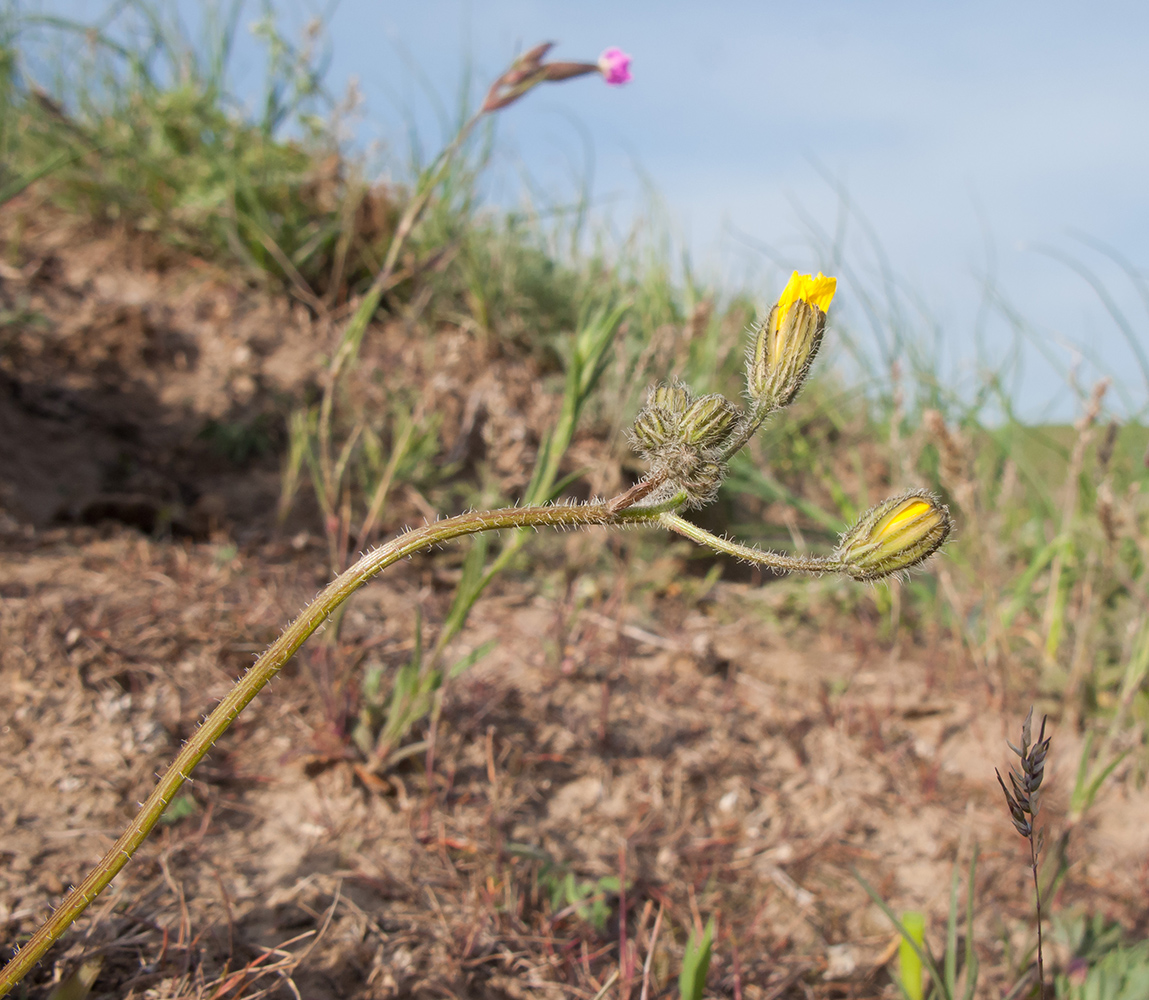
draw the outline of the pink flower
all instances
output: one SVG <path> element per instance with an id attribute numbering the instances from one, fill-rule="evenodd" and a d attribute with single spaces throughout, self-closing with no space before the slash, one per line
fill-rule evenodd
<path id="1" fill-rule="evenodd" d="M 632 57 L 617 47 L 612 47 L 604 51 L 599 58 L 598 67 L 608 85 L 615 86 L 625 84 L 631 80 L 630 65 Z"/>

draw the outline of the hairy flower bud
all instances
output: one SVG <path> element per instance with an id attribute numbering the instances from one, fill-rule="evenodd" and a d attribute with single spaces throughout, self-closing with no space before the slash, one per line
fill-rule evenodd
<path id="1" fill-rule="evenodd" d="M 661 408 L 647 406 L 637 415 L 631 433 L 638 450 L 645 453 L 655 451 L 672 440 L 678 423 L 669 412 Z"/>
<path id="2" fill-rule="evenodd" d="M 786 406 L 795 398 L 804 383 L 822 341 L 828 309 L 836 290 L 836 278 L 821 275 L 802 275 L 795 271 L 766 321 L 756 329 L 754 342 L 748 354 L 747 380 L 748 394 L 761 406 L 773 410 Z"/>
<path id="3" fill-rule="evenodd" d="M 658 407 L 675 413 L 682 413 L 689 407 L 692 399 L 689 389 L 676 381 L 669 383 L 664 383 L 653 388 L 649 394 L 648 405 Z"/>
<path id="4" fill-rule="evenodd" d="M 737 407 L 720 394 L 712 394 L 703 397 L 694 402 L 682 417 L 681 425 L 684 442 L 702 449 L 720 448 L 727 440 L 739 414 Z"/>
<path id="5" fill-rule="evenodd" d="M 917 491 L 891 498 L 869 509 L 841 538 L 836 555 L 844 570 L 855 579 L 861 581 L 877 580 L 919 564 L 937 551 L 949 535 L 953 524 L 948 508 L 929 492 Z"/>
<path id="6" fill-rule="evenodd" d="M 632 442 L 641 455 L 650 462 L 650 475 L 664 481 L 664 488 L 654 495 L 656 499 L 685 494 L 687 506 L 701 506 L 713 499 L 726 474 L 723 452 L 743 415 L 737 406 L 719 394 L 712 394 L 695 399 L 687 387 L 676 381 L 654 387 L 648 395 L 647 403 L 636 417 L 631 433 Z"/>

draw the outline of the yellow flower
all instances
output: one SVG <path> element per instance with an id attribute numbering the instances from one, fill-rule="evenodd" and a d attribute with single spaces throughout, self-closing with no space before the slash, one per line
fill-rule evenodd
<path id="1" fill-rule="evenodd" d="M 749 395 L 758 403 L 761 412 L 768 412 L 788 405 L 800 391 L 819 348 L 824 331 L 827 311 L 836 291 L 836 278 L 817 275 L 804 275 L 794 272 L 766 321 L 755 332 L 755 341 L 750 353 L 747 377 Z"/>
<path id="2" fill-rule="evenodd" d="M 829 306 L 835 294 L 837 278 L 824 276 L 820 271 L 817 275 L 803 275 L 794 270 L 777 304 L 776 321 L 779 326 L 795 302 L 802 301 L 814 307 L 824 314 L 828 312 Z"/>

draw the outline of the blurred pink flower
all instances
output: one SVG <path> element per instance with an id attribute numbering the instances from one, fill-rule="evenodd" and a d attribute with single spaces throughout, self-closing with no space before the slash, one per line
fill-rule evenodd
<path id="1" fill-rule="evenodd" d="M 630 64 L 633 57 L 616 47 L 612 47 L 604 51 L 599 58 L 598 65 L 607 85 L 621 85 L 631 81 Z"/>

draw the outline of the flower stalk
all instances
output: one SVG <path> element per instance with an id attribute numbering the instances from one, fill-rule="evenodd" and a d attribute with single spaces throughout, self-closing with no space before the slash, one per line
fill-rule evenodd
<path id="1" fill-rule="evenodd" d="M 330 583 L 248 670 L 188 740 L 118 840 L 83 881 L 72 890 L 50 918 L 0 972 L 0 996 L 4 995 L 29 972 L 50 946 L 118 874 L 150 832 L 190 774 L 243 709 L 255 698 L 326 619 L 366 582 L 393 563 L 447 541 L 479 532 L 524 527 L 580 527 L 598 524 L 623 523 L 625 508 L 613 511 L 608 503 L 512 508 L 464 514 L 406 532 L 366 555 Z"/>

